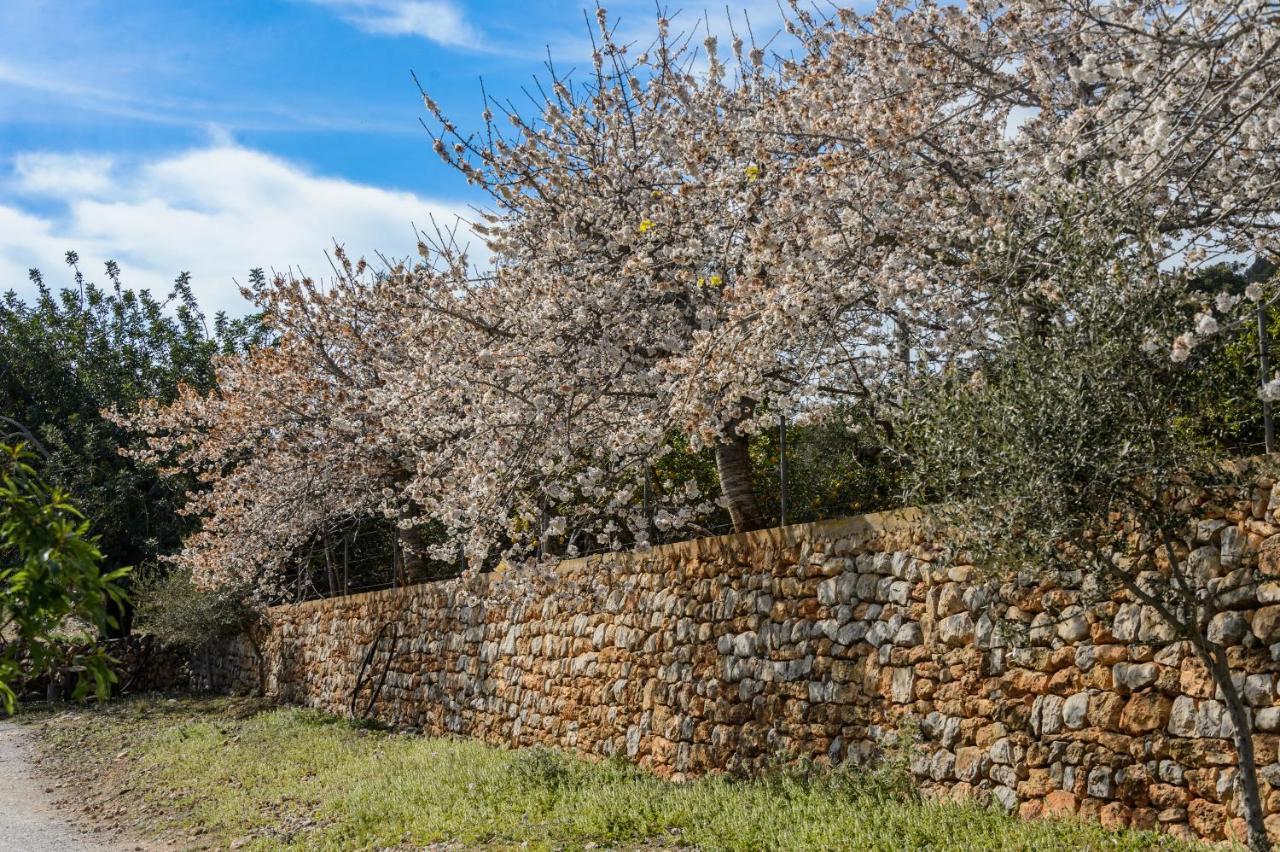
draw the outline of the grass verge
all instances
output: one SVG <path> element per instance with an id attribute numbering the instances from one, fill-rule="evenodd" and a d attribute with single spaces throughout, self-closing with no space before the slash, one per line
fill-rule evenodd
<path id="1" fill-rule="evenodd" d="M 1023 822 L 979 806 L 919 801 L 890 772 L 781 772 L 749 783 L 720 778 L 675 785 L 620 762 L 593 763 L 545 749 L 505 750 L 465 740 L 407 736 L 363 728 L 306 710 L 269 708 L 253 700 L 152 697 L 25 717 L 37 731 L 47 766 L 85 791 L 88 814 L 138 834 L 166 837 L 184 848 L 279 850 L 591 848 L 742 850 L 900 850 L 1191 849 L 1165 836 L 1139 832 L 1108 833 L 1095 825 L 1072 821 Z"/>

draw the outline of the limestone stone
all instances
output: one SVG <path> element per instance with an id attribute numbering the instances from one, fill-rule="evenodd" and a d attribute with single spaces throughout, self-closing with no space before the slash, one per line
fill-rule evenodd
<path id="1" fill-rule="evenodd" d="M 1185 695 L 1175 698 L 1171 707 L 1170 717 L 1167 726 L 1168 732 L 1176 736 L 1191 737 L 1196 736 L 1197 704 L 1194 698 Z"/>
<path id="2" fill-rule="evenodd" d="M 1136 691 L 1151 685 L 1155 682 L 1159 669 L 1155 663 L 1126 663 L 1122 662 L 1115 665 L 1112 669 L 1113 679 L 1116 687 L 1131 691 Z"/>
<path id="3" fill-rule="evenodd" d="M 1007 812 L 1011 812 L 1017 807 L 1018 799 L 1017 794 L 1014 790 L 1007 786 L 995 786 L 991 792 L 993 802 L 999 807 Z"/>
<path id="4" fill-rule="evenodd" d="M 1188 822 L 1193 830 L 1202 838 L 1213 840 L 1223 839 L 1225 835 L 1226 810 L 1223 806 L 1204 799 L 1196 799 L 1188 804 L 1186 810 Z"/>
<path id="5" fill-rule="evenodd" d="M 1068 697 L 1064 702 L 1062 710 L 1063 724 L 1067 729 L 1077 730 L 1086 726 L 1090 696 L 1089 692 L 1079 692 Z"/>
<path id="6" fill-rule="evenodd" d="M 1173 702 L 1169 697 L 1156 693 L 1139 693 L 1131 696 L 1124 708 L 1120 721 L 1121 730 L 1130 735 L 1140 735 L 1159 730 L 1165 727 L 1170 717 Z"/>
<path id="7" fill-rule="evenodd" d="M 1221 644 L 1230 645 L 1238 643 L 1250 629 L 1250 624 L 1248 619 L 1240 613 L 1235 611 L 1219 612 L 1211 619 L 1206 633 L 1210 641 Z"/>
<path id="8" fill-rule="evenodd" d="M 1258 583 L 1256 590 L 1256 595 L 1259 602 L 1263 604 L 1269 604 L 1280 603 L 1280 581 L 1271 580 Z"/>
<path id="9" fill-rule="evenodd" d="M 1104 828 L 1110 831 L 1117 831 L 1130 825 L 1132 817 L 1132 809 L 1121 802 L 1110 802 L 1102 807 L 1099 812 L 1099 820 Z"/>
<path id="10" fill-rule="evenodd" d="M 1249 675 L 1245 678 L 1243 690 L 1243 698 L 1250 706 L 1257 707 L 1269 706 L 1275 698 L 1275 675 L 1268 673 Z"/>
<path id="11" fill-rule="evenodd" d="M 1065 702 L 1059 695 L 1041 695 L 1036 699 L 1033 706 L 1033 730 L 1043 736 L 1057 733 L 1062 730 L 1063 722 L 1063 715 L 1062 710 Z"/>
<path id="12" fill-rule="evenodd" d="M 1002 737 L 994 742 L 990 747 L 989 752 L 992 762 L 998 765 L 1008 766 L 1014 764 L 1015 760 L 1014 746 L 1012 740 L 1007 737 Z"/>
<path id="13" fill-rule="evenodd" d="M 1090 725 L 1104 729 L 1118 729 L 1125 702 L 1120 696 L 1109 692 L 1098 692 L 1091 695 L 1087 717 Z"/>
<path id="14" fill-rule="evenodd" d="M 1127 603 L 1120 606 L 1114 617 L 1111 631 L 1117 640 L 1124 642 L 1135 641 L 1138 637 L 1138 633 L 1141 625 L 1142 609 L 1141 605 L 1136 603 Z"/>
<path id="15" fill-rule="evenodd" d="M 990 760 L 984 749 L 974 746 L 958 748 L 955 753 L 954 771 L 957 779 L 966 782 L 974 782 L 985 776 Z"/>
<path id="16" fill-rule="evenodd" d="M 1028 771 L 1026 779 L 1017 785 L 1016 790 L 1021 798 L 1036 798 L 1043 797 L 1054 789 L 1054 783 L 1050 771 L 1044 768 L 1033 768 Z"/>
<path id="17" fill-rule="evenodd" d="M 1082 606 L 1075 605 L 1064 609 L 1060 615 L 1056 633 L 1062 641 L 1069 643 L 1077 642 L 1089 636 L 1089 624 Z"/>
<path id="18" fill-rule="evenodd" d="M 1269 645 L 1280 641 L 1280 605 L 1260 607 L 1254 614 L 1252 626 L 1252 632 L 1262 642 Z"/>
<path id="19" fill-rule="evenodd" d="M 1203 546 L 1193 550 L 1186 556 L 1186 567 L 1188 571 L 1202 582 L 1221 575 L 1224 571 L 1219 548 L 1211 546 Z"/>
<path id="20" fill-rule="evenodd" d="M 890 682 L 890 700 L 896 703 L 904 704 L 913 700 L 915 684 L 915 672 L 909 668 L 898 668 L 893 670 Z"/>
<path id="21" fill-rule="evenodd" d="M 1164 619 L 1154 607 L 1143 606 L 1141 612 L 1141 622 L 1138 632 L 1138 640 L 1145 643 L 1162 643 L 1171 641 L 1176 635 L 1174 628 Z"/>
<path id="22" fill-rule="evenodd" d="M 952 647 L 959 647 L 969 643 L 973 640 L 975 626 L 972 617 L 965 611 L 942 619 L 938 624 L 938 637 L 946 645 Z"/>
<path id="23" fill-rule="evenodd" d="M 1067 817 L 1075 814 L 1078 808 L 1078 799 L 1073 793 L 1063 790 L 1056 790 L 1045 796 L 1043 812 L 1046 817 Z"/>
<path id="24" fill-rule="evenodd" d="M 1273 732 L 1280 731 L 1280 707 L 1267 707 L 1257 711 L 1254 721 L 1254 725 L 1258 730 L 1266 732 Z"/>
<path id="25" fill-rule="evenodd" d="M 838 582 L 837 578 L 833 577 L 819 584 L 817 590 L 817 596 L 820 603 L 826 606 L 835 606 L 839 600 L 838 591 Z"/>
<path id="26" fill-rule="evenodd" d="M 1098 766 L 1089 772 L 1086 783 L 1086 790 L 1090 796 L 1105 799 L 1110 798 L 1114 789 L 1114 783 L 1111 770 L 1104 766 Z"/>
<path id="27" fill-rule="evenodd" d="M 1206 542 L 1211 543 L 1216 541 L 1221 530 L 1228 526 L 1227 522 L 1220 518 L 1205 518 L 1197 521 L 1195 525 L 1196 537 L 1196 542 Z M 1213 548 L 1216 553 L 1216 548 Z"/>
<path id="28" fill-rule="evenodd" d="M 1028 636 L 1030 642 L 1034 645 L 1049 645 L 1057 635 L 1055 619 L 1048 612 L 1039 612 L 1032 620 Z"/>
<path id="29" fill-rule="evenodd" d="M 956 755 L 945 749 L 941 749 L 934 753 L 930 766 L 929 773 L 934 781 L 944 781 L 953 779 L 955 775 Z"/>
<path id="30" fill-rule="evenodd" d="M 1280 577 L 1280 535 L 1274 535 L 1265 539 L 1261 544 L 1258 555 L 1258 569 L 1264 575 L 1274 577 Z M 1273 491 L 1273 496 L 1278 492 Z"/>

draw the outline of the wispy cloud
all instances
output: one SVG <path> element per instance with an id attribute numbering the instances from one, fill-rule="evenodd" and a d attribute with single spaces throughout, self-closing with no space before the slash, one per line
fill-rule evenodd
<path id="1" fill-rule="evenodd" d="M 421 37 L 443 46 L 476 50 L 484 47 L 484 41 L 479 30 L 469 23 L 459 8 L 446 0 L 306 0 L 312 3 L 330 8 L 347 21 L 365 32 L 382 35 Z"/>
<path id="2" fill-rule="evenodd" d="M 451 0 L 300 0 L 330 10 L 363 32 L 378 35 L 417 36 L 450 48 L 540 62 L 549 54 L 559 61 L 587 61 L 591 54 L 591 31 L 596 26 L 594 18 L 595 3 L 590 1 L 555 3 L 555 14 L 527 15 L 515 20 L 496 19 L 483 29 L 470 22 L 461 7 Z M 719 37 L 725 46 L 734 31 L 746 39 L 756 38 L 763 47 L 779 32 L 785 16 L 777 0 L 732 0 L 727 4 L 689 2 L 670 13 L 675 32 L 692 35 L 699 46 L 708 31 Z M 611 23 L 620 42 L 642 49 L 650 45 L 656 37 L 659 12 L 651 0 L 617 0 L 608 4 Z"/>
<path id="3" fill-rule="evenodd" d="M 220 100 L 158 94 L 136 80 L 120 82 L 114 87 L 89 86 L 34 65 L 23 67 L 0 58 L 0 114 L 35 116 L 55 108 L 62 114 L 91 114 L 155 125 L 203 129 L 212 123 L 243 132 L 343 132 L 415 135 L 420 129 L 410 121 L 391 122 L 358 107 L 342 112 L 326 102 L 298 105 L 268 102 L 247 103 L 237 97 Z"/>
<path id="4" fill-rule="evenodd" d="M 129 165 L 106 157 L 30 151 L 16 156 L 9 182 L 33 204 L 0 203 L 0 288 L 30 292 L 25 275 L 30 267 L 42 267 L 53 284 L 65 250 L 77 250 L 88 269 L 112 258 L 120 263 L 129 285 L 163 292 L 179 271 L 191 271 L 196 292 L 207 308 L 243 312 L 246 308 L 233 282 L 253 267 L 281 270 L 292 269 L 321 278 L 332 274 L 325 253 L 338 240 L 354 256 L 406 257 L 415 251 L 414 224 L 425 227 L 431 218 L 448 226 L 465 210 L 465 205 L 314 174 L 291 162 L 226 142 Z"/>
<path id="5" fill-rule="evenodd" d="M 14 172 L 17 190 L 23 194 L 60 198 L 76 195 L 87 197 L 101 195 L 110 191 L 112 184 L 110 173 L 113 163 L 109 156 L 42 152 L 27 152 L 14 157 Z"/>

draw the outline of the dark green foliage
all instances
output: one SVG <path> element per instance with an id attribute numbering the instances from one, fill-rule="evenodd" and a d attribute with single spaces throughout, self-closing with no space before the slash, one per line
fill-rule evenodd
<path id="1" fill-rule="evenodd" d="M 1202 379 L 1195 389 L 1195 396 L 1185 416 L 1185 426 L 1212 441 L 1226 453 L 1239 456 L 1261 453 L 1264 448 L 1262 408 L 1258 395 L 1260 380 L 1258 326 L 1255 320 L 1229 330 L 1222 341 L 1202 357 L 1196 368 Z M 1250 281 L 1266 281 L 1274 271 L 1268 266 L 1258 264 L 1246 270 L 1226 265 L 1220 265 L 1200 273 L 1189 283 L 1193 290 L 1211 294 L 1224 291 L 1239 295 Z M 1273 371 L 1280 363 L 1280 309 L 1271 306 L 1264 308 L 1267 323 L 1270 360 Z"/>
<path id="2" fill-rule="evenodd" d="M 210 328 L 191 291 L 187 274 L 179 276 L 170 295 L 161 302 L 147 292 L 123 289 L 115 263 L 106 264 L 110 287 L 103 290 L 83 278 L 73 252 L 66 257 L 74 273 L 74 288 L 52 291 L 36 270 L 30 273 L 39 293 L 30 305 L 10 291 L 0 298 L 0 437 L 25 440 L 42 456 L 41 473 L 71 496 L 99 538 L 106 568 L 143 564 L 175 549 L 191 524 L 178 514 L 185 490 L 194 484 L 181 478 L 161 479 L 154 469 L 125 457 L 120 450 L 139 448 L 142 440 L 102 416 L 103 409 L 134 410 L 142 399 L 172 400 L 182 383 L 206 393 L 215 386 L 214 357 L 266 341 L 265 331 L 255 317 L 233 320 L 219 313 Z"/>
<path id="3" fill-rule="evenodd" d="M 129 569 L 102 570 L 100 553 L 84 519 L 62 490 L 45 485 L 31 465 L 32 456 L 23 446 L 0 445 L 0 707 L 11 713 L 16 699 L 12 685 L 68 666 L 80 672 L 76 695 L 81 696 L 92 686 L 100 697 L 105 697 L 114 678 L 106 654 L 97 646 L 66 659 L 67 642 L 79 631 L 100 631 L 112 624 L 108 604 L 122 604 L 126 598 L 120 584 Z"/>
<path id="4" fill-rule="evenodd" d="M 796 524 L 885 509 L 898 505 L 901 499 L 901 473 L 896 457 L 884 451 L 883 435 L 877 425 L 866 421 L 857 410 L 848 410 L 816 423 L 786 426 L 786 447 L 788 467 L 786 524 Z M 757 499 L 768 524 L 775 525 L 782 521 L 781 434 L 776 428 L 751 436 L 750 451 Z M 678 434 L 669 439 L 670 450 L 655 467 L 653 481 L 657 490 L 667 481 L 681 483 L 693 479 L 704 494 L 718 494 L 719 486 L 713 450 L 692 451 Z M 726 511 L 720 510 L 700 521 L 706 532 L 723 533 L 733 529 Z M 689 530 L 677 530 L 658 540 L 679 540 L 691 536 Z"/>
<path id="5" fill-rule="evenodd" d="M 884 452 L 884 437 L 875 424 L 866 421 L 857 410 L 848 410 L 820 423 L 788 426 L 786 440 L 788 461 L 786 522 L 793 524 L 880 510 L 897 505 L 901 494 L 900 471 L 894 457 Z M 754 437 L 752 444 L 752 455 L 756 472 L 757 491 L 761 496 L 762 511 L 775 522 L 781 518 L 780 432 L 775 429 Z"/>

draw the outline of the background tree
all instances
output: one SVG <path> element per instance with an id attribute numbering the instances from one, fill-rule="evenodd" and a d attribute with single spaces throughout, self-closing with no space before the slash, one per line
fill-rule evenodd
<path id="1" fill-rule="evenodd" d="M 1241 456 L 1265 452 L 1264 425 L 1259 394 L 1259 386 L 1273 381 L 1275 365 L 1280 364 L 1280 310 L 1273 304 L 1256 306 L 1266 325 L 1266 354 L 1272 373 L 1263 377 L 1258 322 L 1242 322 L 1228 325 L 1223 331 L 1224 336 L 1198 364 L 1197 369 L 1206 379 L 1196 386 L 1199 394 L 1188 417 L 1188 427 L 1199 431 L 1215 443 L 1223 454 Z M 1221 264 L 1203 269 L 1191 278 L 1192 291 L 1205 297 L 1224 293 L 1241 300 L 1250 284 L 1265 284 L 1274 273 L 1274 268 L 1264 262 L 1243 268 L 1237 264 Z"/>
<path id="2" fill-rule="evenodd" d="M 144 399 L 172 400 L 183 383 L 209 393 L 215 386 L 214 359 L 266 341 L 255 317 L 231 319 L 220 313 L 209 327 L 184 274 L 175 281 L 173 292 L 164 300 L 123 288 L 117 265 L 107 262 L 108 289 L 100 288 L 84 278 L 74 252 L 66 258 L 73 271 L 73 286 L 54 292 L 35 270 L 31 272 L 38 293 L 29 305 L 9 290 L 0 301 L 0 434 L 26 441 L 41 457 L 41 474 L 67 494 L 89 520 L 100 545 L 106 570 L 149 562 L 175 549 L 193 526 L 179 514 L 185 492 L 196 484 L 188 477 L 165 479 L 152 467 L 122 455 L 121 451 L 142 446 L 143 438 L 103 416 L 103 409 L 132 410 Z M 126 611 L 118 626 L 127 632 L 129 616 Z"/>
<path id="3" fill-rule="evenodd" d="M 95 645 L 67 660 L 67 640 L 76 639 L 81 631 L 87 631 L 90 643 L 114 622 L 108 605 L 120 606 L 127 600 L 121 584 L 129 568 L 102 569 L 102 556 L 89 532 L 89 524 L 60 489 L 47 487 L 31 466 L 32 456 L 22 445 L 0 445 L 0 708 L 12 713 L 15 703 L 14 683 L 48 674 L 68 665 L 79 673 L 76 696 L 83 695 L 91 686 L 104 699 L 114 678 L 105 652 Z"/>

